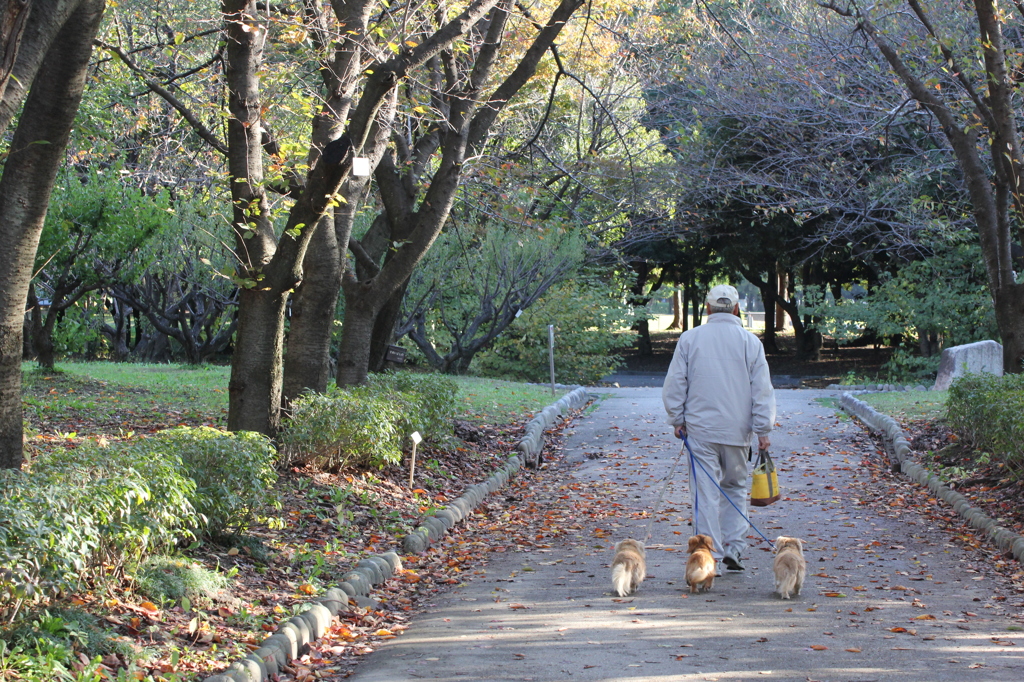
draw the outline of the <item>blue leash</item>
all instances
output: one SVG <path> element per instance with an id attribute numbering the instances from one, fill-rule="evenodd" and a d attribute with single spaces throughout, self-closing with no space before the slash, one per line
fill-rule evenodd
<path id="1" fill-rule="evenodd" d="M 708 477 L 715 485 L 730 504 L 764 540 L 774 549 L 774 543 L 762 533 L 728 496 L 721 487 L 718 482 L 695 457 L 689 445 L 687 437 L 683 436 L 683 443 L 689 455 L 691 476 L 691 485 L 694 486 L 694 515 L 693 526 L 694 534 L 697 534 L 697 525 L 699 509 L 698 500 L 698 492 L 693 480 L 694 464 L 696 464 Z"/>

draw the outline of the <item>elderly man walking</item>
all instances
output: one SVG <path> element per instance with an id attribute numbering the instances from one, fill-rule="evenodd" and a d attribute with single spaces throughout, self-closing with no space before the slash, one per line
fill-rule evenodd
<path id="1" fill-rule="evenodd" d="M 697 463 L 690 473 L 691 502 L 696 520 L 694 532 L 709 535 L 714 541 L 715 557 L 731 570 L 744 570 L 740 559 L 746 547 L 748 459 L 753 436 L 757 435 L 759 449 L 768 449 L 775 420 L 775 398 L 762 343 L 741 325 L 738 290 L 728 284 L 712 287 L 706 299 L 708 317 L 705 324 L 683 333 L 679 338 L 663 389 L 663 400 L 670 424 L 679 439 L 686 437 Z"/>

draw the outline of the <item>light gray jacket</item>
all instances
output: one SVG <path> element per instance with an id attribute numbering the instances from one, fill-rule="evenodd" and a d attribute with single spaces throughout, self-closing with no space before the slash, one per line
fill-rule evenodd
<path id="1" fill-rule="evenodd" d="M 663 400 L 668 417 L 667 423 L 674 427 L 685 425 L 688 434 L 699 441 L 729 445 L 746 446 L 752 442 L 752 434 L 766 435 L 773 429 L 776 412 L 774 392 L 762 344 L 758 338 L 742 327 L 741 319 L 730 313 L 712 313 L 704 324 L 681 334 L 663 386 Z"/>

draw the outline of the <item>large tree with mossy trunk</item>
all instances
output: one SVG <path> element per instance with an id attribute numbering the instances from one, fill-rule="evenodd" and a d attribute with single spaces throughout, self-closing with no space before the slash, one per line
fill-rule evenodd
<path id="1" fill-rule="evenodd" d="M 64 153 L 81 98 L 93 43 L 103 12 L 105 0 L 0 0 L 0 134 L 4 134 L 20 109 L 17 126 L 10 141 L 0 183 L 0 271 L 0 468 L 19 468 L 23 460 L 23 419 L 21 403 L 21 369 L 25 307 L 35 256 L 57 170 L 64 161 Z"/>

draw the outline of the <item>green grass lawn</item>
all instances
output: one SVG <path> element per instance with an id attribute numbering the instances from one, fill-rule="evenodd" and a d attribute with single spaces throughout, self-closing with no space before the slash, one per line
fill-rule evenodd
<path id="1" fill-rule="evenodd" d="M 881 413 L 906 421 L 926 421 L 945 417 L 948 391 L 909 391 L 905 392 L 888 392 L 861 394 L 856 397 L 865 402 Z"/>
<path id="2" fill-rule="evenodd" d="M 168 427 L 181 423 L 202 423 L 225 427 L 228 404 L 227 388 L 230 369 L 225 366 L 192 367 L 183 365 L 95 362 L 60 362 L 56 373 L 43 372 L 26 363 L 23 367 L 23 391 L 26 416 L 33 429 L 64 433 L 93 433 Z M 453 377 L 460 386 L 457 417 L 476 423 L 500 426 L 525 420 L 562 396 L 564 391 L 552 396 L 550 389 L 541 385 L 471 377 Z"/>
<path id="3" fill-rule="evenodd" d="M 562 397 L 566 391 L 558 391 L 553 396 L 549 387 L 533 384 L 472 377 L 456 377 L 460 387 L 459 397 L 461 417 L 475 423 L 501 425 L 514 422 L 529 417 Z"/>

